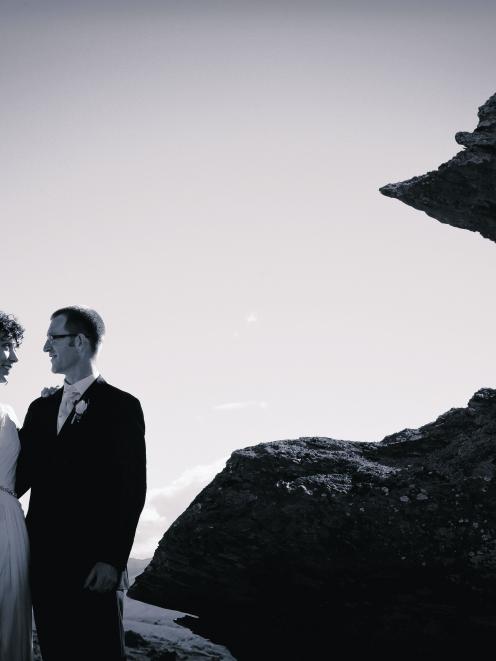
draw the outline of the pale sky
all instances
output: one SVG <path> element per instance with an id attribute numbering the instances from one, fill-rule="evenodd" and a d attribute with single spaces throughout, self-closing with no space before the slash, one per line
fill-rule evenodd
<path id="1" fill-rule="evenodd" d="M 107 381 L 140 397 L 146 416 L 150 496 L 133 555 L 151 555 L 159 536 L 235 449 L 266 441 L 316 435 L 353 440 L 379 440 L 386 434 L 427 423 L 452 406 L 463 406 L 477 388 L 496 385 L 494 288 L 496 247 L 480 236 L 444 225 L 377 192 L 380 186 L 432 170 L 459 151 L 454 132 L 476 128 L 478 107 L 496 90 L 494 74 L 496 8 L 489 2 L 392 3 L 330 2 L 151 1 L 107 2 L 0 2 L 0 129 L 2 136 L 0 198 L 3 238 L 1 309 L 17 314 L 27 330 L 19 361 L 0 397 L 15 406 L 20 419 L 43 386 L 59 383 L 41 349 L 52 310 L 79 302 L 97 308 L 109 327 L 99 367 Z"/>

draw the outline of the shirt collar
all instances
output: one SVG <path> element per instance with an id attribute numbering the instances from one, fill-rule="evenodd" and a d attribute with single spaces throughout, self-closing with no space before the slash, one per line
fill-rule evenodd
<path id="1" fill-rule="evenodd" d="M 100 376 L 98 372 L 87 377 L 86 377 L 78 381 L 73 384 L 69 384 L 64 381 L 64 394 L 69 394 L 75 392 L 79 393 L 81 396 L 95 380 Z"/>

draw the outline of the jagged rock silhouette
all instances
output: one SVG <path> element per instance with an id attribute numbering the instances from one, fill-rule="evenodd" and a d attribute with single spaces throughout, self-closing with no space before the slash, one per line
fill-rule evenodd
<path id="1" fill-rule="evenodd" d="M 266 443 L 234 452 L 226 466 L 166 532 L 149 566 L 138 578 L 128 595 L 146 602 L 199 615 L 199 619 L 185 618 L 183 624 L 227 646 L 239 660 L 324 659 L 362 654 L 370 658 L 445 658 L 481 654 L 496 638 L 496 391 L 486 388 L 477 392 L 465 408 L 453 409 L 418 430 L 406 429 L 377 443 L 360 443 L 315 437 Z M 496 94 L 479 109 L 479 125 L 473 133 L 457 133 L 456 140 L 467 148 L 434 172 L 382 188 L 381 192 L 422 210 L 442 222 L 481 233 L 485 237 L 496 241 Z"/>
<path id="2" fill-rule="evenodd" d="M 385 195 L 397 199 L 415 208 L 423 211 L 441 222 L 479 233 L 484 237 L 496 241 L 496 93 L 479 109 L 479 124 L 473 132 L 458 132 L 455 137 L 456 141 L 467 148 L 442 165 L 437 170 L 402 182 L 385 185 L 379 191 Z"/>

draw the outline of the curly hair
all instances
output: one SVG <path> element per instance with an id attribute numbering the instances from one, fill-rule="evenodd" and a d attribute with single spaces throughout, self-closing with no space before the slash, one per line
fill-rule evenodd
<path id="1" fill-rule="evenodd" d="M 12 340 L 18 348 L 21 344 L 24 334 L 24 328 L 19 323 L 15 316 L 6 313 L 0 310 L 0 336 Z"/>

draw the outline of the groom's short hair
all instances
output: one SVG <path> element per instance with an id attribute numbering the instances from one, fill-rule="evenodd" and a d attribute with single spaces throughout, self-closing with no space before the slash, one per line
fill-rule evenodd
<path id="1" fill-rule="evenodd" d="M 81 306 L 68 306 L 57 310 L 51 315 L 51 319 L 61 315 L 65 316 L 65 327 L 71 333 L 83 333 L 88 339 L 94 355 L 101 343 L 105 334 L 105 325 L 101 316 L 93 309 Z"/>

